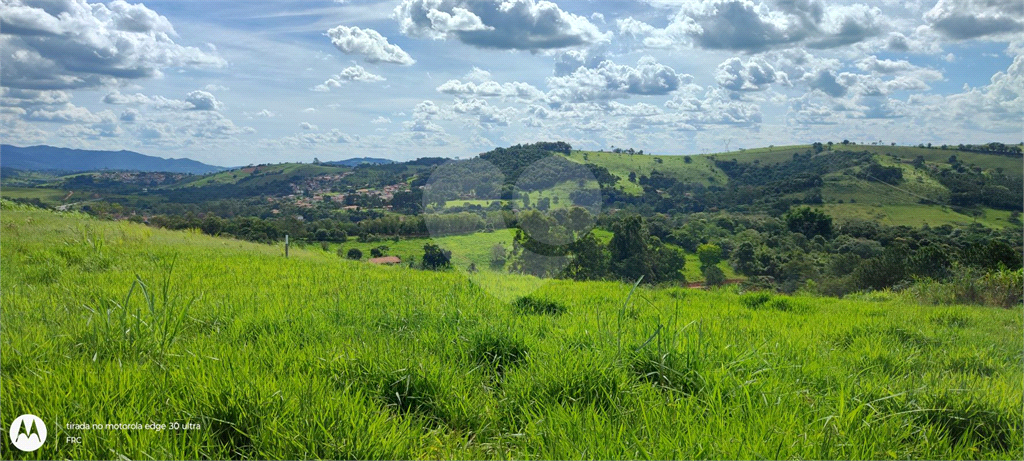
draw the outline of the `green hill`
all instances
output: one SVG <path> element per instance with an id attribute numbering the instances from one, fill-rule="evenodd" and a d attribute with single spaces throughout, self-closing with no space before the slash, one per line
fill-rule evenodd
<path id="1" fill-rule="evenodd" d="M 348 261 L 321 250 L 295 250 L 287 260 L 278 247 L 29 209 L 3 202 L 0 239 L 2 299 L 0 414 L 37 413 L 47 421 L 52 440 L 35 453 L 38 457 L 83 459 L 119 457 L 132 458 L 535 458 L 668 459 L 691 458 L 916 458 L 967 459 L 1016 457 L 1022 449 L 1021 309 L 919 306 L 911 299 L 884 293 L 848 299 L 680 289 L 636 288 L 622 283 L 547 281 L 513 275 L 473 283 L 459 272 L 431 272 Z M 67 423 L 160 425 L 161 430 L 79 430 Z M 509 304 L 491 295 L 501 289 L 517 301 Z M 60 443 L 67 437 L 81 437 L 82 444 Z"/>
<path id="2" fill-rule="evenodd" d="M 940 179 L 954 168 L 950 163 L 951 155 L 958 159 L 956 169 L 982 177 L 1004 177 L 1012 192 L 1024 174 L 1024 161 L 1021 157 L 955 149 L 837 144 L 816 155 L 811 145 L 783 146 L 704 155 L 676 156 L 631 155 L 624 153 L 573 151 L 567 156 L 570 160 L 604 167 L 618 178 L 614 187 L 629 195 L 644 195 L 643 180 L 655 172 L 680 183 L 694 183 L 709 187 L 728 187 L 743 178 L 733 177 L 723 169 L 732 162 L 789 172 L 776 183 L 794 192 L 782 193 L 781 198 L 804 202 L 810 194 L 820 194 L 821 203 L 807 202 L 819 205 L 840 221 L 859 219 L 876 220 L 884 224 L 918 226 L 925 224 L 936 226 L 947 224 L 962 225 L 976 222 L 998 228 L 1014 225 L 1008 209 L 985 205 L 986 193 L 979 188 L 971 197 L 965 197 L 963 190 L 954 191 Z M 802 164 L 809 163 L 807 156 L 827 155 L 836 152 L 866 153 L 867 157 L 851 168 L 825 164 L 801 171 Z M 900 169 L 902 178 L 894 183 L 882 181 L 864 173 L 868 163 L 877 163 L 880 167 Z M 821 176 L 822 185 L 793 186 L 800 173 Z M 631 173 L 637 180 L 629 181 Z"/>

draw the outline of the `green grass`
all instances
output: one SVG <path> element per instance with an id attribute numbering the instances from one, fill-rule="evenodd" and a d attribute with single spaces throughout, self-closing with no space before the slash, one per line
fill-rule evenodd
<path id="1" fill-rule="evenodd" d="M 285 260 L 281 248 L 70 215 L 63 216 L 6 205 L 0 218 L 0 316 L 1 414 L 36 413 L 49 426 L 48 440 L 39 451 L 25 454 L 2 444 L 2 458 L 83 459 L 136 458 L 387 458 L 676 459 L 680 458 L 953 459 L 1018 459 L 1022 448 L 1022 310 L 962 306 L 928 307 L 889 292 L 847 300 L 769 295 L 754 299 L 729 290 L 652 289 L 611 282 L 546 281 L 488 273 L 471 280 L 458 271 L 436 273 L 348 261 L 318 249 L 296 250 Z M 196 430 L 71 430 L 66 423 L 151 423 L 198 423 Z M 518 295 L 506 302 L 491 295 L 485 284 L 503 284 Z M 82 444 L 63 443 L 68 436 L 82 437 Z"/>
<path id="2" fill-rule="evenodd" d="M 325 174 L 337 174 L 352 169 L 345 167 L 295 163 L 283 163 L 285 164 L 265 165 L 257 167 L 253 171 L 252 167 L 247 167 L 210 174 L 199 177 L 191 181 L 185 182 L 171 186 L 172 188 L 185 187 L 198 187 L 223 184 L 235 184 L 244 179 L 255 176 L 251 183 L 253 185 L 261 185 L 268 182 L 286 180 L 294 176 L 304 177 Z"/>
<path id="3" fill-rule="evenodd" d="M 4 187 L 0 190 L 0 197 L 7 199 L 37 199 L 49 205 L 53 205 L 63 203 L 63 199 L 69 192 L 60 189 L 39 187 Z M 80 195 L 74 195 L 69 199 L 73 201 L 77 198 L 82 199 Z"/>
<path id="4" fill-rule="evenodd" d="M 409 260 L 421 261 L 424 252 L 423 245 L 433 242 L 446 249 L 452 251 L 452 263 L 464 269 L 474 263 L 479 270 L 490 270 L 491 249 L 496 244 L 502 244 L 507 250 L 511 250 L 514 236 L 513 232 L 507 229 L 500 229 L 493 232 L 480 232 L 472 234 L 448 236 L 433 238 L 403 238 L 396 242 L 392 240 L 373 242 L 360 242 L 352 240 L 339 244 L 331 244 L 327 253 L 336 254 L 339 247 L 346 253 L 350 248 L 359 249 L 363 254 L 363 260 L 369 259 L 371 249 L 384 245 L 388 247 L 387 255 L 400 257 L 406 266 Z M 311 244 L 306 247 L 312 251 L 321 248 L 316 244 Z"/>
<path id="5" fill-rule="evenodd" d="M 934 205 L 906 204 L 898 205 L 872 205 L 859 203 L 828 203 L 818 206 L 838 221 L 843 222 L 858 220 L 876 221 L 884 225 L 897 226 L 903 225 L 917 228 L 925 224 L 935 227 L 947 224 L 956 226 L 969 224 L 977 222 L 988 227 L 1001 228 L 1013 225 L 1009 219 L 1011 213 L 1007 211 L 984 208 L 980 210 L 982 214 L 978 217 L 957 213 L 950 208 Z"/>
<path id="6" fill-rule="evenodd" d="M 648 176 L 655 170 L 685 182 L 699 182 L 705 184 L 715 183 L 720 184 L 726 183 L 728 179 L 724 172 L 717 168 L 708 156 L 689 156 L 691 163 L 686 163 L 687 156 L 659 155 L 639 155 L 617 154 L 609 152 L 573 151 L 567 158 L 580 163 L 592 163 L 606 168 L 621 179 L 615 185 L 628 193 L 635 195 L 640 195 L 644 192 L 638 184 L 628 181 L 629 173 L 634 172 L 638 176 Z"/>

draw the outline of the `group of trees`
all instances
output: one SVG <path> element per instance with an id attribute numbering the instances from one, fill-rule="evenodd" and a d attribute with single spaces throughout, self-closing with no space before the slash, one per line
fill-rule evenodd
<path id="1" fill-rule="evenodd" d="M 627 216 L 611 224 L 613 236 L 608 245 L 603 245 L 591 231 L 593 220 L 585 210 L 575 207 L 561 219 L 532 211 L 520 217 L 520 227 L 513 242 L 510 270 L 540 276 L 549 276 L 581 280 L 616 279 L 634 281 L 642 278 L 645 283 L 684 281 L 682 270 L 685 265 L 685 255 L 679 248 L 666 245 L 658 238 L 651 235 L 643 218 L 638 215 Z"/>

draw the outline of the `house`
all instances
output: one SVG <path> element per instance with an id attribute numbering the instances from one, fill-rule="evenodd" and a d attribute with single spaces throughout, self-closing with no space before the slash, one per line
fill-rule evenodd
<path id="1" fill-rule="evenodd" d="M 369 259 L 370 263 L 381 265 L 392 265 L 401 263 L 401 259 L 396 256 L 384 256 L 382 257 L 373 258 Z"/>

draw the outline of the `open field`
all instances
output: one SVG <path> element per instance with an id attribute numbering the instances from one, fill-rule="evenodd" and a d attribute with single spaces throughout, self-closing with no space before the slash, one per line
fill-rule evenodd
<path id="1" fill-rule="evenodd" d="M 876 221 L 884 225 L 918 227 L 926 224 L 933 227 L 947 224 L 957 226 L 967 225 L 976 222 L 991 228 L 1003 228 L 1011 225 L 1009 218 L 1011 213 L 1007 211 L 984 208 L 981 215 L 976 217 L 958 213 L 949 208 L 935 205 L 867 205 L 859 203 L 827 203 L 819 207 L 839 222 L 854 220 Z"/>
<path id="2" fill-rule="evenodd" d="M 38 199 L 48 205 L 56 205 L 64 203 L 64 198 L 68 195 L 67 191 L 59 189 L 49 188 L 21 187 L 3 187 L 0 193 L 4 198 L 11 199 Z M 74 195 L 68 199 L 74 201 L 83 197 Z"/>
<path id="3" fill-rule="evenodd" d="M 705 184 L 713 183 L 724 184 L 729 179 L 714 163 L 708 156 L 637 155 L 619 154 L 608 152 L 580 151 L 572 151 L 567 158 L 580 163 L 592 163 L 606 168 L 621 179 L 615 185 L 628 193 L 635 195 L 640 195 L 644 192 L 638 184 L 628 181 L 629 173 L 634 172 L 637 177 L 651 174 L 653 170 L 675 177 L 684 182 L 699 182 Z M 685 163 L 688 156 L 692 163 Z"/>
<path id="4" fill-rule="evenodd" d="M 457 271 L 437 273 L 348 261 L 318 249 L 298 250 L 284 260 L 281 248 L 89 218 L 7 208 L 0 217 L 2 300 L 0 410 L 4 415 L 34 413 L 46 421 L 54 441 L 81 435 L 82 444 L 48 443 L 29 456 L 43 458 L 602 458 L 840 458 L 1017 459 L 1023 448 L 1021 309 L 920 306 L 898 295 L 840 299 L 663 288 L 634 290 L 626 283 L 550 281 L 507 276 L 470 280 Z M 66 423 L 152 423 L 198 424 L 191 430 L 72 430 Z M 485 284 L 500 284 L 512 295 L 531 295 L 514 305 L 497 300 Z M 2 458 L 24 456 L 4 444 Z"/>
<path id="5" fill-rule="evenodd" d="M 257 167 L 246 167 L 197 177 L 193 180 L 172 186 L 173 187 L 198 187 L 221 184 L 235 184 L 247 178 L 254 177 L 251 184 L 255 186 L 261 185 L 267 182 L 284 180 L 296 176 L 303 177 L 324 174 L 338 174 L 351 169 L 336 166 L 294 163 L 286 163 L 278 165 L 265 165 Z"/>

